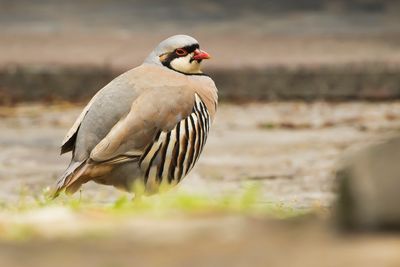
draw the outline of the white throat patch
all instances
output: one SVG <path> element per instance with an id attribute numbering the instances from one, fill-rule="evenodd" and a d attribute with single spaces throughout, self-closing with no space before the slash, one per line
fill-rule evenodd
<path id="1" fill-rule="evenodd" d="M 172 68 L 180 72 L 187 73 L 202 73 L 200 69 L 200 63 L 196 60 L 192 60 L 192 62 L 190 62 L 192 57 L 193 57 L 194 53 L 189 53 L 189 54 L 183 57 L 179 57 L 172 60 L 170 63 L 171 68 Z"/>

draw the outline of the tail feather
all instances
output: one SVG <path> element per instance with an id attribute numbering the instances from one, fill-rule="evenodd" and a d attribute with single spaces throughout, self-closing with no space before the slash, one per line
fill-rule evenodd
<path id="1" fill-rule="evenodd" d="M 81 186 L 83 184 L 94 178 L 103 176 L 111 172 L 114 167 L 126 162 L 135 161 L 139 160 L 137 156 L 128 156 L 124 155 L 100 163 L 91 161 L 90 159 L 80 162 L 72 161 L 61 177 L 57 181 L 56 187 L 52 196 L 53 199 L 57 197 L 64 189 L 66 193 L 72 194 L 78 190 Z"/>
<path id="2" fill-rule="evenodd" d="M 60 178 L 58 179 L 55 190 L 52 196 L 54 200 L 60 193 L 62 191 L 65 189 L 68 193 L 73 193 L 77 190 L 78 190 L 81 184 L 77 186 L 71 187 L 81 176 L 82 175 L 86 165 L 86 161 L 80 162 L 76 162 L 72 161 L 68 167 L 64 172 Z M 69 186 L 72 189 L 76 189 L 74 190 L 69 190 Z"/>

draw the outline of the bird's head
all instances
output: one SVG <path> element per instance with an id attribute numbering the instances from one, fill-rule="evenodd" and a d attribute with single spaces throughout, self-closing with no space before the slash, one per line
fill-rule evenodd
<path id="1" fill-rule="evenodd" d="M 173 70 L 181 73 L 188 74 L 202 74 L 201 68 L 201 64 L 202 60 L 211 58 L 207 52 L 200 50 L 199 44 L 197 40 L 189 36 L 185 35 L 175 35 L 161 42 L 148 57 L 145 62 L 150 62 L 160 64 Z"/>

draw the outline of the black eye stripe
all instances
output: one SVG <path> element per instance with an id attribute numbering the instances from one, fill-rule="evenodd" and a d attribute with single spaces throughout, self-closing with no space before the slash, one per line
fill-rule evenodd
<path id="1" fill-rule="evenodd" d="M 199 49 L 199 44 L 194 44 L 192 45 L 183 47 L 183 49 L 185 49 L 188 53 L 192 53 L 193 52 L 197 49 Z"/>
<path id="2" fill-rule="evenodd" d="M 173 59 L 182 57 L 176 54 L 176 50 L 173 50 L 175 51 L 169 53 L 166 58 L 162 61 L 161 60 L 162 65 L 170 69 L 183 74 L 187 75 L 204 76 L 208 76 L 207 74 L 203 73 L 186 73 L 176 70 L 171 67 L 171 62 Z M 199 44 L 195 44 L 187 46 L 181 48 L 186 50 L 188 54 L 193 52 L 197 49 L 199 49 Z M 186 55 L 183 56 L 187 56 L 187 53 Z"/>
<path id="3" fill-rule="evenodd" d="M 168 55 L 164 60 L 162 63 L 164 66 L 169 66 L 171 61 L 176 58 L 183 56 L 188 56 L 186 55 L 179 55 L 175 52 L 177 51 L 175 49 L 173 52 L 168 54 Z M 182 48 L 186 50 L 188 54 L 194 52 L 195 50 L 199 48 L 199 44 L 194 44 L 192 45 L 186 46 Z M 179 47 L 178 49 L 180 49 Z"/>
<path id="4" fill-rule="evenodd" d="M 179 51 L 178 53 L 177 50 L 182 50 L 182 49 L 186 51 L 187 53 L 191 53 L 195 51 L 197 49 L 199 49 L 199 45 L 197 44 L 193 44 L 195 45 L 186 46 L 181 48 L 177 48 L 175 51 L 175 53 L 177 56 L 181 56 L 183 55 L 179 55 Z"/>

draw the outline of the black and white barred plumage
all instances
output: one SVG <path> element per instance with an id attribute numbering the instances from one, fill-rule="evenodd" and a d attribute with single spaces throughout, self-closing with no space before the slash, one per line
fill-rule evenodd
<path id="1" fill-rule="evenodd" d="M 178 123 L 175 128 L 168 132 L 159 131 L 153 143 L 148 146 L 139 161 L 140 168 L 144 171 L 144 182 L 146 186 L 150 184 L 159 184 L 163 182 L 174 183 L 178 183 L 193 168 L 199 157 L 205 144 L 210 127 L 211 119 L 206 106 L 197 94 L 195 96 L 195 103 L 192 112 L 189 116 Z"/>

